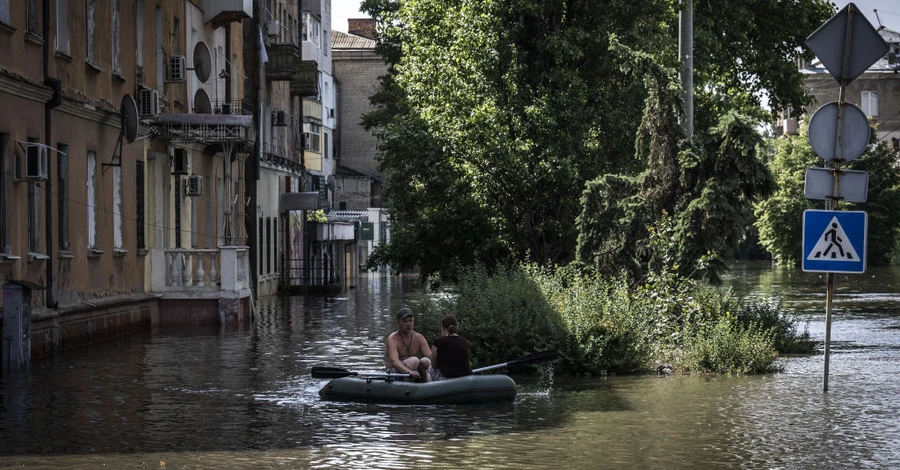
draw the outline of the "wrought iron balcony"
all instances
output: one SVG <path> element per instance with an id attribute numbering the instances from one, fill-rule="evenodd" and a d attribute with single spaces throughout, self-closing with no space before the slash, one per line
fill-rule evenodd
<path id="1" fill-rule="evenodd" d="M 266 64 L 266 76 L 268 81 L 290 81 L 294 80 L 298 72 L 298 68 L 301 62 L 301 52 L 298 44 L 286 43 L 274 43 L 267 46 L 268 61 Z"/>
<path id="2" fill-rule="evenodd" d="M 290 84 L 290 92 L 292 97 L 298 96 L 301 97 L 313 97 L 318 96 L 319 92 L 318 85 L 318 67 L 316 61 L 301 61 L 295 71 L 295 75 Z"/>

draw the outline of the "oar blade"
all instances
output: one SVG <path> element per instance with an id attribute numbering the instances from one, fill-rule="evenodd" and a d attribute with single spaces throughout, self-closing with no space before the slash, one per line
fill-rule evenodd
<path id="1" fill-rule="evenodd" d="M 311 376 L 314 378 L 338 378 L 356 375 L 358 374 L 355 372 L 349 371 L 345 369 L 330 367 L 314 366 L 311 371 Z"/>

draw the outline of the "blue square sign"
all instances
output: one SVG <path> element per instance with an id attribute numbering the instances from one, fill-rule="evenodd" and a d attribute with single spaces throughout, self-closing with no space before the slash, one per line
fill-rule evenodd
<path id="1" fill-rule="evenodd" d="M 862 211 L 841 211 L 805 210 L 803 218 L 803 231 L 802 270 L 809 272 L 847 273 L 861 273 L 865 272 L 867 231 L 867 213 Z"/>

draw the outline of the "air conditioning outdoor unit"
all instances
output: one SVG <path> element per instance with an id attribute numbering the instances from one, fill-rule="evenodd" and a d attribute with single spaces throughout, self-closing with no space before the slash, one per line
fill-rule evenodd
<path id="1" fill-rule="evenodd" d="M 271 20 L 266 23 L 266 29 L 268 38 L 274 38 L 278 36 L 279 31 L 279 27 L 277 21 Z"/>
<path id="2" fill-rule="evenodd" d="M 21 168 L 22 180 L 33 181 L 47 180 L 48 168 L 48 149 L 44 144 L 30 143 L 26 147 L 25 158 L 23 168 Z"/>
<path id="3" fill-rule="evenodd" d="M 187 183 L 185 187 L 185 195 L 190 197 L 203 195 L 203 177 L 199 175 L 192 175 L 188 177 Z"/>
<path id="4" fill-rule="evenodd" d="M 287 126 L 287 113 L 284 111 L 273 111 L 272 116 L 273 126 Z"/>
<path id="5" fill-rule="evenodd" d="M 174 148 L 174 163 L 173 168 L 171 172 L 172 175 L 188 175 L 189 159 L 189 154 L 187 150 L 183 148 Z"/>
<path id="6" fill-rule="evenodd" d="M 167 82 L 183 82 L 186 78 L 186 57 L 181 55 L 174 55 L 169 57 L 169 64 Z"/>
<path id="7" fill-rule="evenodd" d="M 139 110 L 140 116 L 144 118 L 155 117 L 159 115 L 159 99 L 157 90 L 151 89 L 152 88 L 141 87 L 139 97 Z"/>

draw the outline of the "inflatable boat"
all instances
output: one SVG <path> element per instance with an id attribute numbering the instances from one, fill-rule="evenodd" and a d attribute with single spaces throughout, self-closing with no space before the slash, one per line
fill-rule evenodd
<path id="1" fill-rule="evenodd" d="M 507 375 L 475 375 L 424 383 L 406 382 L 399 379 L 354 376 L 332 379 L 318 393 L 323 400 L 376 403 L 430 405 L 437 404 L 473 404 L 514 401 L 516 394 L 516 383 Z"/>

